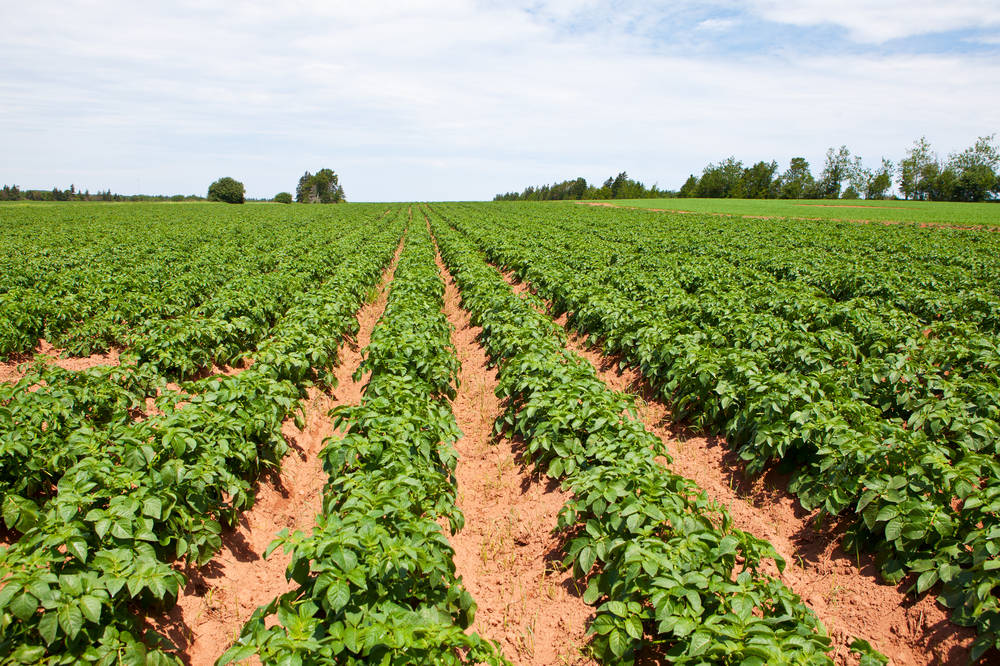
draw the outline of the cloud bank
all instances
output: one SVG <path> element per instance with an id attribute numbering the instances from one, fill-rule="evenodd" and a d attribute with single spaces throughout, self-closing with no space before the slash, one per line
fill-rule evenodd
<path id="1" fill-rule="evenodd" d="M 649 3 L 431 1 L 367 3 L 316 2 L 268 3 L 174 2 L 144 8 L 128 2 L 70 1 L 57 6 L 25 3 L 5 13 L 7 27 L 0 54 L 7 66 L 0 76 L 0 139 L 4 145 L 0 182 L 46 188 L 54 186 L 156 193 L 202 193 L 213 179 L 226 174 L 246 182 L 248 195 L 262 197 L 293 188 L 301 172 L 327 166 L 338 170 L 350 200 L 484 199 L 502 191 L 579 176 L 598 181 L 623 169 L 645 182 L 676 189 L 690 173 L 732 154 L 745 161 L 806 156 L 817 171 L 827 146 L 845 144 L 874 164 L 883 155 L 897 159 L 915 138 L 925 134 L 942 152 L 964 148 L 979 135 L 1000 131 L 1000 8 L 977 0 L 942 5 L 927 1 L 869 3 L 847 0 L 832 12 L 824 2 L 682 2 L 651 10 Z"/>

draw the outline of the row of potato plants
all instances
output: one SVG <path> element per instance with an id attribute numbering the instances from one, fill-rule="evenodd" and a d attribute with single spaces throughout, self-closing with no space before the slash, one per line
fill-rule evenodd
<path id="1" fill-rule="evenodd" d="M 85 205 L 9 208 L 0 222 L 6 244 L 0 251 L 0 358 L 31 351 L 41 337 L 76 356 L 137 344 L 145 356 L 180 374 L 190 374 L 215 358 L 228 363 L 247 343 L 261 340 L 262 322 L 275 321 L 298 281 L 307 285 L 323 280 L 344 256 L 339 236 L 384 211 L 384 206 L 360 206 L 320 215 L 260 206 L 235 211 L 207 205 L 137 205 L 105 206 Z M 184 359 L 185 344 L 198 348 Z"/>
<path id="2" fill-rule="evenodd" d="M 167 641 L 142 625 L 141 610 L 172 605 L 185 579 L 180 566 L 204 564 L 221 547 L 220 531 L 254 502 L 253 482 L 264 469 L 277 467 L 288 447 L 280 427 L 287 418 L 297 417 L 308 385 L 330 380 L 342 339 L 357 332 L 356 310 L 389 262 L 402 232 L 401 220 L 393 220 L 344 261 L 320 288 L 303 293 L 281 318 L 259 349 L 253 366 L 237 375 L 213 377 L 183 384 L 180 391 L 167 391 L 156 400 L 156 414 L 130 416 L 141 399 L 164 387 L 164 380 L 143 367 L 97 368 L 78 374 L 42 367 L 0 393 L 0 403 L 11 418 L 1 440 L 4 481 L 8 482 L 3 519 L 20 535 L 9 548 L 0 549 L 0 658 L 19 663 L 174 663 Z M 29 448 L 33 433 L 47 433 L 50 421 L 58 433 L 48 445 L 52 460 L 40 460 Z M 28 483 L 11 486 L 12 471 L 22 464 L 34 476 Z M 63 412 L 50 409 L 52 400 L 63 401 Z M 31 402 L 38 393 L 47 397 L 39 402 Z"/>
<path id="3" fill-rule="evenodd" d="M 113 429 L 132 428 L 135 418 L 146 410 L 145 400 L 160 395 L 155 405 L 156 412 L 173 411 L 178 400 L 187 400 L 187 394 L 200 392 L 199 384 L 188 385 L 182 392 L 165 390 L 156 364 L 126 365 L 119 368 L 99 367 L 83 372 L 72 372 L 38 363 L 34 372 L 16 384 L 1 387 L 0 409 L 7 418 L 0 422 L 0 497 L 9 528 L 23 527 L 37 511 L 35 504 L 53 494 L 62 474 L 73 464 L 101 450 L 101 442 L 115 436 Z M 340 330 L 347 317 L 342 307 L 358 295 L 350 291 L 342 294 L 331 289 L 332 282 L 320 289 L 300 291 L 293 299 L 293 305 L 260 348 L 257 360 L 261 364 L 248 378 L 260 375 L 290 380 L 298 387 L 308 382 L 329 383 L 333 376 Z M 352 246 L 353 235 L 347 235 L 340 244 Z"/>
<path id="4" fill-rule="evenodd" d="M 959 362 L 982 357 L 938 324 L 941 342 L 926 345 L 932 324 L 899 312 L 893 322 L 906 322 L 911 337 L 859 351 L 852 341 L 898 335 L 890 327 L 865 330 L 860 318 L 850 327 L 814 325 L 837 306 L 799 285 L 800 295 L 775 298 L 770 277 L 748 269 L 738 275 L 721 268 L 719 278 L 703 275 L 691 285 L 689 256 L 661 251 L 658 256 L 620 232 L 622 218 L 599 219 L 592 213 L 585 218 L 595 238 L 587 238 L 581 224 L 546 225 L 536 217 L 505 221 L 505 234 L 467 214 L 458 214 L 460 226 L 480 242 L 492 260 L 515 270 L 553 304 L 555 312 L 569 311 L 571 327 L 600 338 L 606 351 L 619 354 L 642 371 L 673 405 L 674 415 L 724 433 L 755 473 L 775 459 L 796 465 L 790 488 L 807 508 L 819 507 L 830 513 L 853 511 L 856 517 L 847 545 L 852 549 L 875 545 L 885 578 L 893 582 L 912 572 L 918 594 L 943 581 L 941 601 L 955 609 L 954 620 L 978 629 L 974 658 L 997 643 L 1000 632 L 1000 608 L 994 591 L 999 583 L 1000 521 L 1000 466 L 996 461 L 998 385 L 995 360 L 974 369 Z M 913 369 L 928 345 L 941 351 L 951 343 L 950 359 L 937 358 L 923 379 Z M 679 221 L 672 229 L 675 236 L 700 235 Z M 987 355 L 996 357 L 996 341 L 989 346 L 977 332 Z M 668 242 L 654 232 L 648 243 Z M 646 282 L 654 284 L 649 292 L 634 285 Z M 812 300 L 803 308 L 787 306 Z"/>
<path id="5" fill-rule="evenodd" d="M 236 643 L 218 660 L 221 665 L 257 655 L 264 664 L 428 664 L 507 663 L 495 644 L 465 631 L 472 623 L 476 605 L 455 574 L 453 552 L 438 522 L 448 522 L 453 534 L 464 522 L 455 502 L 455 442 L 460 434 L 448 401 L 454 397 L 459 363 L 450 340 L 451 328 L 442 310 L 444 289 L 434 261 L 434 249 L 424 226 L 411 227 L 393 280 L 387 306 L 375 328 L 355 378 L 371 373 L 359 405 L 339 407 L 331 413 L 336 427 L 347 426 L 343 438 L 329 438 L 321 455 L 329 477 L 323 492 L 323 508 L 310 535 L 284 532 L 268 549 L 283 548 L 292 553 L 287 575 L 295 587 L 254 612 Z"/>
<path id="6" fill-rule="evenodd" d="M 433 227 L 445 262 L 461 290 L 463 305 L 482 329 L 482 341 L 499 370 L 498 394 L 506 399 L 507 408 L 496 427 L 525 441 L 526 457 L 551 478 L 559 480 L 573 496 L 560 513 L 559 528 L 565 538 L 566 565 L 572 564 L 576 576 L 588 581 L 583 600 L 598 607 L 591 629 L 594 655 L 606 663 L 632 663 L 640 652 L 658 650 L 672 663 L 829 664 L 830 641 L 819 621 L 792 591 L 762 570 L 763 562 L 773 560 L 781 570 L 785 563 L 769 543 L 733 527 L 725 508 L 710 501 L 694 483 L 667 470 L 655 457 L 668 455 L 662 442 L 637 420 L 631 400 L 606 388 L 589 363 L 566 349 L 564 332 L 537 309 L 541 304 L 533 297 L 518 297 L 476 250 L 437 216 Z M 855 645 L 871 663 L 879 663 L 876 654 L 860 641 Z"/>

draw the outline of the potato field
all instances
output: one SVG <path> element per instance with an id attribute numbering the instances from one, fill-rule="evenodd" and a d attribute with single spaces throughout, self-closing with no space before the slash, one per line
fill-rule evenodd
<path id="1" fill-rule="evenodd" d="M 370 664 L 961 664 L 1000 661 L 1000 233 L 921 224 L 726 216 L 551 203 L 281 204 L 72 204 L 0 205 L 0 663 L 55 664 Z"/>

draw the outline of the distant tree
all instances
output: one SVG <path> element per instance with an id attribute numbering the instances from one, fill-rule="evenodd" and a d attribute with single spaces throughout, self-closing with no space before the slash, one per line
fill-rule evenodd
<path id="1" fill-rule="evenodd" d="M 296 190 L 296 201 L 300 203 L 308 203 L 311 194 L 312 186 L 312 174 L 307 170 L 299 180 Z"/>
<path id="2" fill-rule="evenodd" d="M 1000 150 L 995 143 L 995 135 L 979 137 L 973 146 L 960 153 L 950 155 L 947 167 L 956 173 L 956 181 L 953 193 L 954 199 L 961 201 L 983 201 L 996 195 L 1000 189 L 1000 179 L 998 179 L 997 169 L 1000 164 Z"/>
<path id="3" fill-rule="evenodd" d="M 339 183 L 339 178 L 333 170 L 324 167 L 315 174 L 311 174 L 307 171 L 300 179 L 296 191 L 296 201 L 303 203 L 339 203 L 345 201 L 344 189 Z"/>
<path id="4" fill-rule="evenodd" d="M 840 198 L 847 200 L 855 200 L 860 199 L 860 194 L 853 184 L 849 184 L 847 188 L 843 191 Z"/>
<path id="5" fill-rule="evenodd" d="M 18 186 L 16 184 L 11 186 L 5 185 L 0 190 L 0 200 L 7 201 L 14 201 L 22 199 L 22 194 Z"/>
<path id="6" fill-rule="evenodd" d="M 511 192 L 496 195 L 493 201 L 532 201 L 596 199 L 621 199 L 663 197 L 674 196 L 672 192 L 660 190 L 656 185 L 648 188 L 642 183 L 629 178 L 626 172 L 620 172 L 616 177 L 608 178 L 600 187 L 588 184 L 585 178 L 581 177 L 548 185 L 526 187 L 522 192 Z"/>
<path id="7" fill-rule="evenodd" d="M 697 196 L 698 183 L 699 179 L 695 176 L 692 173 L 682 186 L 678 192 L 678 197 L 688 198 Z"/>
<path id="8" fill-rule="evenodd" d="M 776 198 L 778 194 L 775 178 L 778 167 L 777 161 L 767 162 L 761 161 L 742 171 L 735 196 L 742 198 L 753 198 L 757 199 Z"/>
<path id="9" fill-rule="evenodd" d="M 786 199 L 793 199 L 810 198 L 815 196 L 816 190 L 815 181 L 811 173 L 808 161 L 802 157 L 793 157 L 790 161 L 789 168 L 782 175 L 780 181 L 780 197 Z"/>
<path id="10" fill-rule="evenodd" d="M 920 187 L 921 182 L 927 183 L 929 170 L 940 171 L 937 156 L 933 152 L 930 144 L 925 137 L 920 137 L 907 152 L 905 157 L 899 162 L 899 187 L 905 199 L 926 199 L 926 191 Z"/>
<path id="11" fill-rule="evenodd" d="M 881 166 L 875 173 L 873 178 L 868 182 L 864 193 L 866 199 L 885 199 L 892 185 L 892 175 L 895 170 L 892 160 L 882 157 Z"/>
<path id="12" fill-rule="evenodd" d="M 245 200 L 245 189 L 244 184 L 230 177 L 224 177 L 217 180 L 210 185 L 208 189 L 208 199 L 211 201 L 220 201 L 233 204 L 242 204 Z"/>
<path id="13" fill-rule="evenodd" d="M 837 150 L 831 147 L 827 152 L 825 164 L 818 183 L 819 194 L 821 198 L 835 199 L 839 198 L 842 182 L 848 177 L 851 165 L 850 152 L 844 144 Z"/>
<path id="14" fill-rule="evenodd" d="M 696 196 L 706 198 L 721 198 L 738 196 L 738 187 L 743 174 L 743 166 L 741 161 L 736 160 L 733 155 L 717 165 L 713 164 L 706 166 L 696 188 Z"/>
<path id="15" fill-rule="evenodd" d="M 274 196 L 273 201 L 278 203 L 291 204 L 293 201 L 292 195 L 288 192 L 280 192 Z"/>

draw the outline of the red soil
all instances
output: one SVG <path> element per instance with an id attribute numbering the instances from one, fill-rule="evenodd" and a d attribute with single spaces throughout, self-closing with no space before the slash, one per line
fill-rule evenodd
<path id="1" fill-rule="evenodd" d="M 461 364 L 459 391 L 451 406 L 464 436 L 457 443 L 459 457 L 457 466 L 458 504 L 465 517 L 465 528 L 450 538 L 458 573 L 479 607 L 471 630 L 496 641 L 514 665 L 594 664 L 585 652 L 587 624 L 594 611 L 579 598 L 583 590 L 561 566 L 559 541 L 551 534 L 556 525 L 558 512 L 569 496 L 556 485 L 542 480 L 519 462 L 518 447 L 505 438 L 493 438 L 493 423 L 503 409 L 494 392 L 497 384 L 496 371 L 488 366 L 487 354 L 475 339 L 481 329 L 469 323 L 469 314 L 461 308 L 458 290 L 439 258 L 438 262 L 446 281 L 445 312 L 455 329 L 452 336 Z"/>
<path id="2" fill-rule="evenodd" d="M 14 383 L 20 380 L 25 374 L 24 370 L 31 361 L 40 361 L 72 371 L 79 371 L 98 366 L 119 366 L 119 350 L 112 349 L 105 353 L 97 354 L 86 357 L 80 357 L 60 358 L 63 350 L 53 346 L 44 339 L 40 339 L 35 349 L 30 353 L 19 355 L 9 361 L 0 363 L 0 382 Z"/>
<path id="3" fill-rule="evenodd" d="M 340 349 L 340 363 L 336 370 L 338 385 L 331 396 L 310 388 L 304 428 L 298 429 L 291 419 L 283 424 L 283 431 L 292 449 L 282 462 L 280 473 L 261 480 L 258 486 L 256 504 L 242 514 L 237 528 L 223 533 L 223 548 L 207 566 L 188 571 L 189 581 L 179 597 L 177 605 L 162 616 L 150 618 L 152 624 L 176 644 L 185 663 L 194 665 L 211 664 L 231 645 L 252 613 L 278 595 L 292 589 L 284 574 L 291 557 L 279 548 L 264 560 L 264 551 L 280 530 L 311 532 L 316 516 L 322 510 L 322 490 L 327 478 L 318 455 L 326 438 L 334 434 L 327 414 L 334 406 L 359 403 L 367 377 L 355 382 L 351 376 L 361 363 L 361 349 L 368 344 L 372 330 L 385 308 L 388 290 L 402 245 L 386 273 L 377 299 L 363 306 L 359 314 L 360 331 L 355 342 L 345 342 Z"/>
<path id="4" fill-rule="evenodd" d="M 806 512 L 794 497 L 784 490 L 788 480 L 772 471 L 761 478 L 748 478 L 738 457 L 719 439 L 691 433 L 671 421 L 669 408 L 659 400 L 640 374 L 632 368 L 619 369 L 619 359 L 602 355 L 599 348 L 570 332 L 569 348 L 589 361 L 609 388 L 634 395 L 640 420 L 665 442 L 673 461 L 669 466 L 675 472 L 695 481 L 711 499 L 727 507 L 736 527 L 771 542 L 788 565 L 780 576 L 775 567 L 770 571 L 801 596 L 822 621 L 833 639 L 835 660 L 839 663 L 854 663 L 847 648 L 854 638 L 863 638 L 889 657 L 893 665 L 967 664 L 975 631 L 950 623 L 948 610 L 936 603 L 934 595 L 925 595 L 917 601 L 903 592 L 913 583 L 912 579 L 895 586 L 880 583 L 872 555 L 847 553 L 841 546 L 842 524 L 817 525 L 816 512 Z M 506 273 L 505 277 L 519 294 L 529 288 Z M 555 320 L 565 328 L 566 314 Z"/>

